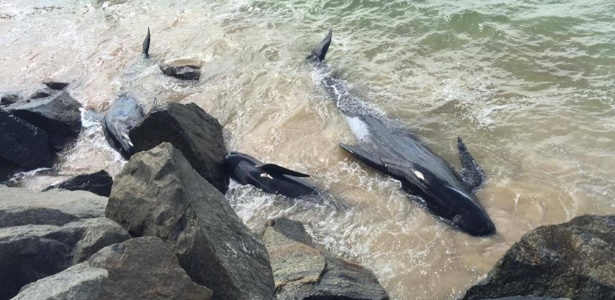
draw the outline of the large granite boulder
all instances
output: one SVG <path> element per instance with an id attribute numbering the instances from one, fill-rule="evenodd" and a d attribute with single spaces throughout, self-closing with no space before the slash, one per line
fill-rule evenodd
<path id="1" fill-rule="evenodd" d="M 544 297 L 579 299 L 615 299 L 615 230 L 615 216 L 598 216 L 584 215 L 564 224 L 539 227 L 523 236 L 520 241 L 514 244 L 496 264 L 485 280 L 472 287 L 466 293 L 463 299 L 479 299 L 505 297 L 519 295 L 530 295 Z"/>
<path id="2" fill-rule="evenodd" d="M 229 179 L 223 168 L 223 161 L 227 152 L 224 144 L 222 128 L 219 122 L 194 103 L 184 105 L 176 103 L 165 103 L 153 108 L 137 126 L 129 132 L 130 139 L 137 151 L 146 151 L 155 147 L 163 142 L 169 142 L 185 156 L 195 170 L 221 192 L 225 193 L 228 189 Z"/>
<path id="3" fill-rule="evenodd" d="M 358 265 L 345 261 L 325 252 L 320 251 L 313 247 L 313 242 L 302 224 L 285 218 L 268 221 L 263 234 L 263 240 L 269 253 L 277 292 L 277 299 L 281 300 L 300 299 L 321 300 L 330 299 L 360 300 L 375 299 L 389 299 L 388 295 L 372 272 Z"/>
<path id="4" fill-rule="evenodd" d="M 26 284 L 59 272 L 72 265 L 87 259 L 98 250 L 109 245 L 127 240 L 131 237 L 120 225 L 106 218 L 102 217 L 106 199 L 87 192 L 74 192 L 70 191 L 38 193 L 17 188 L 0 187 L 0 282 L 2 286 L 0 290 L 0 299 L 10 299 Z"/>
<path id="5" fill-rule="evenodd" d="M 62 150 L 65 144 L 73 140 L 79 135 L 81 128 L 81 114 L 80 112 L 81 104 L 75 100 L 66 92 L 58 92 L 49 88 L 34 93 L 28 101 L 19 101 L 11 105 L 5 107 L 6 111 L 30 123 L 46 132 L 48 136 L 51 150 L 57 152 Z"/>
<path id="6" fill-rule="evenodd" d="M 0 108 L 0 157 L 7 162 L 26 169 L 32 169 L 51 166 L 51 158 L 48 137 L 44 131 L 22 119 L 6 112 Z"/>
<path id="7" fill-rule="evenodd" d="M 112 177 L 104 170 L 102 170 L 97 172 L 89 174 L 81 174 L 66 180 L 60 183 L 52 185 L 44 189 L 43 191 L 47 191 L 53 189 L 62 189 L 69 190 L 73 191 L 80 190 L 88 191 L 101 196 L 108 197 L 109 198 L 113 182 Z"/>
<path id="8" fill-rule="evenodd" d="M 98 250 L 108 245 L 124 241 L 130 238 L 126 231 L 116 223 L 106 218 L 93 218 L 68 223 L 62 226 L 48 225 L 28 225 L 0 228 L 0 281 L 3 287 L 0 291 L 0 299 L 8 299 L 16 294 L 23 285 L 59 272 L 74 264 L 86 259 Z"/>
<path id="9" fill-rule="evenodd" d="M 116 177 L 105 215 L 123 225 L 132 236 L 156 236 L 164 240 L 178 257 L 181 266 L 196 283 L 206 286 L 213 290 L 215 299 L 271 299 L 273 295 L 273 278 L 266 249 L 240 220 L 222 194 L 195 171 L 183 155 L 169 143 L 164 143 L 148 151 L 135 153 Z"/>
<path id="10" fill-rule="evenodd" d="M 206 300 L 211 299 L 212 291 L 191 281 L 184 270 L 180 268 L 176 257 L 163 241 L 155 237 L 144 237 L 129 240 L 123 243 L 115 244 L 102 249 L 95 254 L 87 261 L 72 267 L 58 274 L 39 280 L 24 287 L 14 299 L 33 300 L 69 299 L 81 300 L 132 299 L 136 300 L 177 299 L 195 299 Z"/>
<path id="11" fill-rule="evenodd" d="M 25 225 L 50 225 L 61 226 L 68 223 L 82 219 L 104 217 L 107 198 L 101 197 L 85 191 L 71 191 L 55 190 L 43 193 L 20 188 L 11 188 L 0 185 L 0 228 Z"/>

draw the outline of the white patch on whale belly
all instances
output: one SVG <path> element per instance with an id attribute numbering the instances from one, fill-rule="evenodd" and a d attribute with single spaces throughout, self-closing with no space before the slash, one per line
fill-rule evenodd
<path id="1" fill-rule="evenodd" d="M 365 123 L 357 117 L 348 117 L 349 116 L 346 117 L 352 131 L 358 140 L 363 141 L 369 141 L 370 139 L 370 133 L 366 123 Z"/>

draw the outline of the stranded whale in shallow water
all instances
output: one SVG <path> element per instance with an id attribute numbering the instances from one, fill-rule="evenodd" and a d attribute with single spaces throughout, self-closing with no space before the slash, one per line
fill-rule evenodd
<path id="1" fill-rule="evenodd" d="M 144 115 L 144 111 L 142 105 L 135 99 L 126 95 L 122 95 L 113 102 L 103 119 L 103 125 L 106 136 L 114 148 L 118 150 L 125 159 L 129 159 L 135 152 L 133 145 L 129 137 L 129 131 L 143 119 Z M 149 27 L 146 37 L 143 43 L 142 52 L 145 58 L 149 58 L 150 36 Z"/>
<path id="2" fill-rule="evenodd" d="M 126 160 L 136 152 L 129 137 L 129 131 L 133 128 L 143 119 L 144 115 L 143 109 L 136 99 L 125 96 L 121 96 L 116 99 L 109 109 L 103 120 L 103 124 L 106 136 L 111 140 L 112 144 Z"/>
<path id="3" fill-rule="evenodd" d="M 250 184 L 262 190 L 267 193 L 281 194 L 293 198 L 312 196 L 318 195 L 317 188 L 300 179 L 300 177 L 309 177 L 309 175 L 298 172 L 273 164 L 266 164 L 249 155 L 237 152 L 229 152 L 225 158 L 224 162 L 224 166 L 229 176 L 242 185 Z"/>
<path id="4" fill-rule="evenodd" d="M 105 134 L 110 141 L 110 144 L 115 147 L 126 160 L 136 152 L 129 138 L 129 131 L 137 125 L 144 118 L 144 110 L 142 104 L 136 99 L 127 95 L 122 95 L 116 99 L 110 107 L 103 119 L 103 123 Z M 160 64 L 160 68 L 164 74 L 181 79 L 199 80 L 200 75 L 200 67 L 191 65 L 172 65 Z M 148 63 L 151 36 L 149 27 L 147 33 L 142 45 L 142 53 L 145 58 L 136 64 L 138 71 L 132 71 L 132 73 L 138 73 L 143 68 L 151 66 L 151 62 Z"/>
<path id="5" fill-rule="evenodd" d="M 494 224 L 481 206 L 473 192 L 484 182 L 484 173 L 468 151 L 462 140 L 458 137 L 458 149 L 462 168 L 460 174 L 441 158 L 426 147 L 415 137 L 408 133 L 390 128 L 377 118 L 357 108 L 357 99 L 350 94 L 344 80 L 331 75 L 324 75 L 321 81 L 327 92 L 336 100 L 338 105 L 347 118 L 359 142 L 357 146 L 339 144 L 342 148 L 369 166 L 386 174 L 400 181 L 404 190 L 411 194 L 420 196 L 429 210 L 436 215 L 448 220 L 464 231 L 475 236 L 484 236 L 494 234 L 496 230 Z M 312 52 L 308 58 L 315 66 L 326 69 L 323 61 L 331 43 L 332 33 L 330 30 L 326 37 Z"/>

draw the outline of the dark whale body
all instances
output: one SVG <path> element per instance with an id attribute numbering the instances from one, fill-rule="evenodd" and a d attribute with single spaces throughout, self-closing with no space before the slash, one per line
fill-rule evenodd
<path id="1" fill-rule="evenodd" d="M 225 158 L 224 163 L 224 167 L 231 178 L 243 185 L 250 184 L 262 190 L 267 193 L 281 194 L 291 198 L 296 198 L 319 195 L 317 189 L 313 186 L 298 177 L 309 177 L 309 175 L 301 173 L 273 164 L 266 164 L 249 155 L 238 152 L 229 152 Z"/>
<path id="2" fill-rule="evenodd" d="M 131 129 L 144 118 L 144 113 L 142 107 L 136 99 L 126 96 L 121 96 L 116 99 L 107 112 L 103 119 L 103 123 L 105 134 L 111 142 L 110 144 L 116 148 L 125 159 L 129 159 L 135 152 L 135 150 L 128 134 Z"/>
<path id="3" fill-rule="evenodd" d="M 460 175 L 446 162 L 423 144 L 411 134 L 390 128 L 377 118 L 357 108 L 357 100 L 349 92 L 345 81 L 336 76 L 325 74 L 321 81 L 324 88 L 337 102 L 338 106 L 346 116 L 359 142 L 357 146 L 339 144 L 342 148 L 369 166 L 400 181 L 405 192 L 422 197 L 427 208 L 436 215 L 449 221 L 462 230 L 474 236 L 485 236 L 494 234 L 496 230 L 494 224 L 479 203 L 473 192 L 480 187 L 484 180 L 484 172 L 468 151 L 461 138 L 458 138 L 458 149 L 462 167 Z M 330 30 L 328 34 L 308 57 L 308 61 L 320 68 L 327 68 L 323 61 L 330 44 L 332 35 Z"/>

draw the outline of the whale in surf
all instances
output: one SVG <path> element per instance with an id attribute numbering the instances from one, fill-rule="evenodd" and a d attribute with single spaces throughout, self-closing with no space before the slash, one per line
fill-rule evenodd
<path id="1" fill-rule="evenodd" d="M 359 100 L 350 93 L 346 81 L 329 71 L 324 61 L 332 39 L 332 32 L 330 29 L 327 35 L 311 52 L 307 60 L 315 66 L 326 71 L 320 82 L 329 95 L 333 98 L 346 117 L 358 140 L 358 145 L 340 144 L 340 147 L 367 165 L 401 182 L 403 191 L 420 197 L 429 211 L 438 216 L 447 220 L 455 226 L 473 236 L 487 236 L 496 233 L 495 226 L 479 202 L 474 193 L 485 180 L 484 172 L 469 152 L 461 138 L 458 138 L 457 145 L 462 168 L 458 173 L 444 160 L 420 142 L 418 138 L 407 132 L 389 126 L 376 116 L 361 109 L 357 109 Z"/>
<path id="2" fill-rule="evenodd" d="M 102 122 L 105 134 L 110 143 L 125 159 L 129 159 L 135 152 L 133 145 L 129 137 L 129 131 L 137 125 L 144 117 L 144 110 L 142 105 L 135 99 L 127 95 L 121 95 L 112 103 L 107 112 L 102 119 Z M 150 35 L 149 27 L 142 46 L 142 53 L 145 59 L 149 59 Z"/>
<path id="3" fill-rule="evenodd" d="M 317 196 L 318 192 L 316 187 L 302 180 L 301 178 L 310 177 L 310 175 L 291 170 L 275 164 L 266 164 L 249 155 L 238 152 L 229 152 L 224 159 L 224 166 L 229 176 L 242 185 L 250 184 L 258 188 L 267 193 L 277 194 L 281 194 L 291 198 L 296 198 L 312 196 Z"/>

